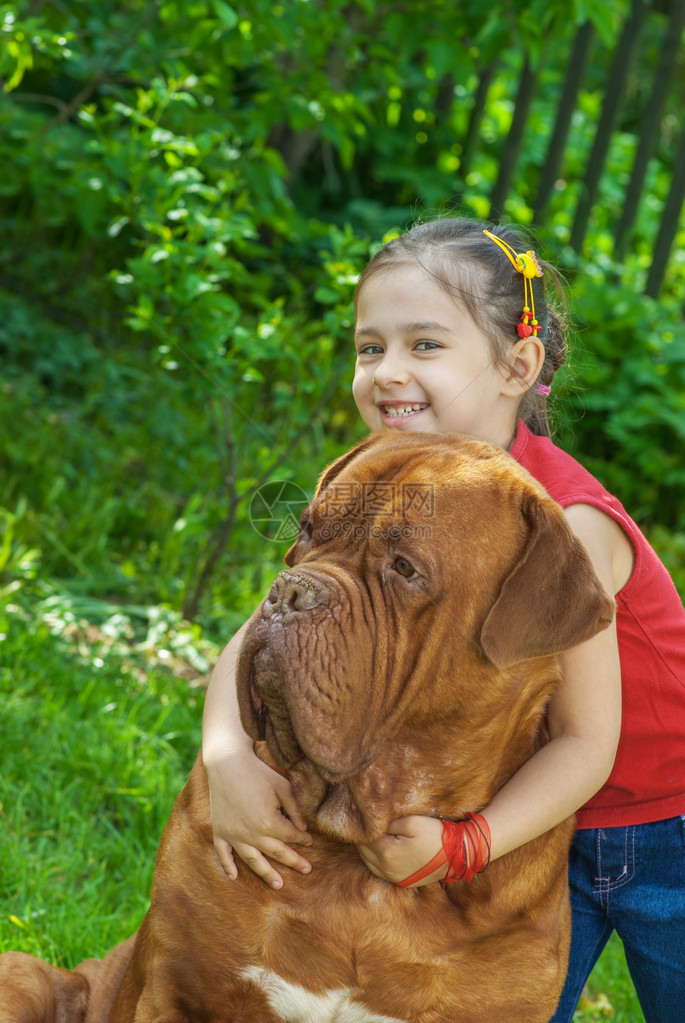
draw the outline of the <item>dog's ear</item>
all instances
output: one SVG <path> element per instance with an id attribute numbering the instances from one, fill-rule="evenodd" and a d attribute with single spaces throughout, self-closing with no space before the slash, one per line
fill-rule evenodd
<path id="1" fill-rule="evenodd" d="M 388 431 L 378 431 L 370 435 L 332 463 L 325 469 L 319 478 L 315 492 L 314 498 L 321 494 L 358 455 L 370 448 L 382 443 L 388 436 Z M 300 539 L 299 537 L 284 555 L 284 561 L 288 567 L 293 567 L 297 556 L 297 550 Z M 307 516 L 305 511 L 302 516 Z"/>
<path id="2" fill-rule="evenodd" d="M 527 544 L 519 561 L 504 582 L 498 598 L 489 613 L 481 633 L 481 645 L 488 659 L 500 669 L 532 657 L 559 652 L 582 643 L 609 625 L 614 615 L 615 603 L 606 593 L 595 573 L 586 550 L 570 529 L 560 509 L 549 499 L 534 497 L 527 502 L 523 512 L 531 526 Z"/>

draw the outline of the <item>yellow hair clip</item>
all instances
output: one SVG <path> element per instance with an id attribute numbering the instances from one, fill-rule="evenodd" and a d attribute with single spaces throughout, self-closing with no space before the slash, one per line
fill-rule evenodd
<path id="1" fill-rule="evenodd" d="M 518 254 L 510 245 L 487 230 L 482 232 L 498 245 L 508 258 L 516 270 L 524 276 L 524 308 L 517 329 L 519 336 L 524 339 L 532 335 L 536 337 L 541 327 L 535 317 L 533 294 L 532 279 L 536 277 L 542 277 L 543 273 L 534 251 L 530 250 Z M 528 303 L 530 299 L 530 307 Z"/>

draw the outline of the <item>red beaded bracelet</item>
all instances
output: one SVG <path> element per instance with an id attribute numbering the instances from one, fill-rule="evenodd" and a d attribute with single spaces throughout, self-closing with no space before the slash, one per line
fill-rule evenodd
<path id="1" fill-rule="evenodd" d="M 397 883 L 401 887 L 410 887 L 434 872 L 447 862 L 448 866 L 447 873 L 440 883 L 443 888 L 446 883 L 464 879 L 468 882 L 472 881 L 473 877 L 484 870 L 490 860 L 491 837 L 489 827 L 484 817 L 479 814 L 467 813 L 465 820 L 455 822 L 444 820 L 442 834 L 442 849 L 424 866 L 407 878 Z"/>

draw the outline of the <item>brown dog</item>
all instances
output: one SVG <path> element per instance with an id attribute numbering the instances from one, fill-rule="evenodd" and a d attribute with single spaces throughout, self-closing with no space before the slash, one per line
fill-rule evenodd
<path id="1" fill-rule="evenodd" d="M 400 815 L 425 814 L 456 818 L 480 809 L 545 739 L 545 706 L 559 678 L 555 653 L 583 641 L 607 625 L 614 610 L 559 509 L 507 454 L 485 444 L 452 436 L 398 435 L 387 431 L 369 438 L 325 472 L 281 573 L 252 620 L 241 654 L 238 685 L 242 720 L 265 760 L 288 774 L 314 837 L 311 875 L 289 872 L 283 890 L 273 891 L 244 866 L 237 881 L 226 880 L 213 850 L 206 776 L 199 758 L 174 808 L 160 845 L 150 907 L 138 934 L 97 964 L 89 961 L 72 974 L 15 952 L 0 958 L 0 1023 L 400 1023 L 545 1023 L 553 1012 L 564 980 L 570 929 L 566 866 L 572 821 L 490 864 L 473 882 L 403 890 L 368 873 L 353 843 L 374 840 Z"/>

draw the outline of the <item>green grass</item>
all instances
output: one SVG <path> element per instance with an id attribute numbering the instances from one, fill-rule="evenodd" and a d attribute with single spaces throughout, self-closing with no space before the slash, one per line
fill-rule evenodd
<path id="1" fill-rule="evenodd" d="M 116 645 L 108 647 L 96 642 L 102 636 L 87 627 L 72 633 L 69 641 L 22 613 L 0 615 L 0 728 L 2 768 L 0 775 L 0 952 L 18 948 L 70 968 L 86 957 L 101 955 L 136 930 L 147 908 L 157 844 L 175 796 L 185 782 L 200 743 L 201 694 L 185 680 L 158 668 L 151 670 L 141 655 L 123 657 Z M 609 1019 L 619 1023 L 642 1023 L 643 1019 L 626 966 L 620 941 L 614 937 L 598 962 L 574 1021 L 588 1023 Z"/>
<path id="2" fill-rule="evenodd" d="M 59 965 L 72 966 L 87 956 L 102 954 L 136 929 L 146 909 L 158 840 L 176 795 L 183 785 L 199 747 L 201 707 L 197 692 L 184 680 L 158 670 L 142 671 L 133 661 L 127 665 L 115 651 L 89 659 L 41 625 L 8 615 L 0 632 L 0 734 L 2 769 L 0 776 L 0 951 L 16 948 L 41 955 Z"/>
<path id="3" fill-rule="evenodd" d="M 644 1023 L 644 1018 L 626 964 L 622 943 L 614 932 L 594 969 L 587 986 L 586 991 L 574 1016 L 574 1023 L 593 1023 L 610 1019 L 617 1023 Z"/>

